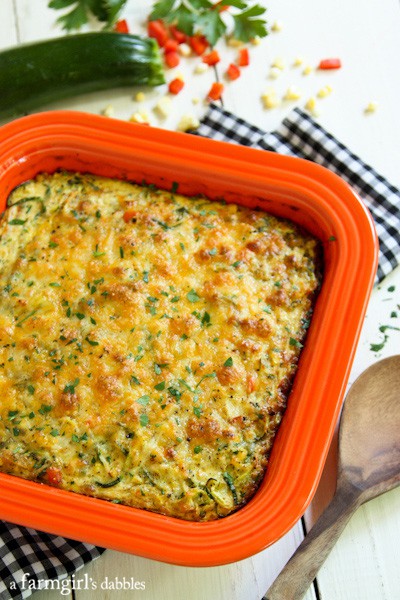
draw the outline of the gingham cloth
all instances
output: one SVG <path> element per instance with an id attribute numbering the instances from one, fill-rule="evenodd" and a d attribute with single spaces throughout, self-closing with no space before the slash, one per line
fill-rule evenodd
<path id="1" fill-rule="evenodd" d="M 382 280 L 400 261 L 400 191 L 328 133 L 308 115 L 299 109 L 295 109 L 282 123 L 278 130 L 272 133 L 267 133 L 215 105 L 211 105 L 196 134 L 216 139 L 306 158 L 323 165 L 341 176 L 358 192 L 373 215 L 380 242 L 380 256 L 377 279 Z M 26 598 L 32 594 L 39 581 L 62 580 L 102 554 L 104 549 L 0 521 L 0 600 L 8 600 L 12 598 Z"/>
<path id="2" fill-rule="evenodd" d="M 0 600 L 8 600 L 12 598 L 26 598 L 39 588 L 45 589 L 46 583 L 52 580 L 62 580 L 102 554 L 104 549 L 87 544 L 40 532 L 8 523 L 0 521 Z"/>
<path id="3" fill-rule="evenodd" d="M 324 166 L 342 177 L 361 197 L 373 216 L 380 244 L 378 272 L 376 281 L 379 282 L 400 263 L 400 191 L 342 144 L 323 128 L 308 114 L 296 107 L 275 131 L 269 134 L 216 105 L 211 105 L 196 134 L 215 139 L 277 152 L 281 154 L 296 156 L 311 160 Z"/>

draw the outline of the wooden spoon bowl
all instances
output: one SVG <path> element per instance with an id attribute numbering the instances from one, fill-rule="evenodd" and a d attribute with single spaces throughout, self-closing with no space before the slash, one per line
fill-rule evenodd
<path id="1" fill-rule="evenodd" d="M 317 521 L 262 600 L 299 600 L 303 597 L 354 511 L 363 503 L 395 487 L 400 484 L 400 354 L 378 361 L 361 374 L 351 387 L 347 395 L 340 422 L 339 441 L 339 458 L 337 488 L 333 499 L 325 511 Z"/>

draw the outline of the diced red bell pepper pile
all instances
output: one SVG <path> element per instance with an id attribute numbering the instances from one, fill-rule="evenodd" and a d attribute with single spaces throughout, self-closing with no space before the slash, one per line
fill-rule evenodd
<path id="1" fill-rule="evenodd" d="M 156 40 L 159 46 L 163 51 L 165 64 L 169 68 L 176 68 L 180 63 L 179 46 L 184 43 L 189 45 L 195 55 L 202 57 L 202 62 L 210 66 L 213 66 L 219 63 L 221 59 L 217 50 L 211 49 L 209 43 L 204 35 L 196 34 L 192 36 L 188 36 L 177 28 L 176 25 L 168 25 L 163 20 L 159 19 L 148 22 L 148 35 Z M 225 73 L 227 79 L 233 81 L 239 78 L 241 73 L 241 67 L 249 66 L 250 60 L 248 48 L 244 47 L 239 49 L 239 51 L 236 63 L 231 63 L 228 67 Z M 207 99 L 215 101 L 220 99 L 224 89 L 224 85 L 219 82 L 213 83 L 207 95 Z M 169 83 L 169 92 L 173 94 L 178 94 L 184 86 L 183 80 L 175 78 Z M 225 5 L 220 7 L 220 11 L 225 10 Z"/>

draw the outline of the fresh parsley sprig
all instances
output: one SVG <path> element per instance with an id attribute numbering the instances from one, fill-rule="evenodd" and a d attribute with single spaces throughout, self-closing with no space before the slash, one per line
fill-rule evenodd
<path id="1" fill-rule="evenodd" d="M 190 36 L 199 33 L 203 34 L 212 46 L 228 31 L 228 25 L 223 17 L 225 8 L 235 10 L 230 14 L 234 25 L 230 33 L 235 39 L 247 42 L 256 37 L 264 37 L 268 34 L 264 15 L 267 9 L 257 4 L 250 6 L 242 0 L 221 0 L 215 3 L 208 0 L 159 0 L 154 3 L 153 9 L 149 17 L 150 20 L 161 19 L 171 24 L 175 24 L 179 30 Z"/>
<path id="2" fill-rule="evenodd" d="M 204 35 L 212 47 L 224 35 L 229 32 L 235 39 L 247 42 L 256 37 L 264 37 L 268 34 L 264 15 L 267 10 L 258 4 L 249 5 L 249 1 L 239 0 L 158 0 L 153 3 L 153 8 L 149 16 L 149 20 L 161 19 L 176 26 L 184 33 L 191 36 L 197 33 Z M 93 17 L 99 21 L 105 23 L 105 29 L 112 28 L 118 19 L 122 10 L 128 0 L 49 0 L 48 7 L 57 10 L 71 8 L 70 11 L 58 18 L 57 22 L 67 31 L 78 30 Z M 229 14 L 228 20 L 224 15 Z"/>
<path id="3" fill-rule="evenodd" d="M 69 31 L 79 29 L 88 22 L 90 17 L 94 17 L 99 21 L 105 23 L 105 28 L 111 28 L 118 19 L 119 15 L 128 0 L 51 0 L 48 4 L 49 7 L 57 10 L 72 7 L 71 11 L 58 18 L 57 22 L 61 25 L 64 30 Z"/>

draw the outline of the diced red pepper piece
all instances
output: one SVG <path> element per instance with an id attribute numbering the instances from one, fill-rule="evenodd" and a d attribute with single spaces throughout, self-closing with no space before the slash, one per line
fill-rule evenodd
<path id="1" fill-rule="evenodd" d="M 184 86 L 184 82 L 183 80 L 179 78 L 174 78 L 169 84 L 169 92 L 175 95 L 176 95 L 182 90 Z"/>
<path id="2" fill-rule="evenodd" d="M 220 61 L 220 57 L 218 52 L 217 50 L 213 50 L 207 54 L 203 56 L 202 61 L 210 66 L 212 66 L 216 64 Z"/>
<path id="3" fill-rule="evenodd" d="M 238 61 L 237 61 L 239 66 L 244 67 L 242 66 L 247 66 L 250 64 L 250 60 L 248 48 L 240 48 L 239 51 Z"/>
<path id="4" fill-rule="evenodd" d="M 180 61 L 180 57 L 178 53 L 175 51 L 170 51 L 172 52 L 167 52 L 165 55 L 165 61 L 166 65 L 170 68 L 173 68 L 179 65 Z"/>
<path id="5" fill-rule="evenodd" d="M 176 40 L 172 39 L 168 39 L 165 44 L 164 47 L 164 51 L 165 53 L 172 52 L 176 52 L 178 48 L 178 43 Z"/>
<path id="6" fill-rule="evenodd" d="M 320 61 L 318 68 L 322 70 L 325 70 L 340 69 L 342 65 L 340 59 L 338 58 L 331 58 L 327 59 L 324 59 Z"/>
<path id="7" fill-rule="evenodd" d="M 129 29 L 127 21 L 124 19 L 117 21 L 114 27 L 114 31 L 118 32 L 119 33 L 129 33 Z"/>
<path id="8" fill-rule="evenodd" d="M 226 73 L 229 79 L 233 81 L 240 77 L 241 72 L 238 66 L 232 63 L 228 66 L 227 73 Z"/>
<path id="9" fill-rule="evenodd" d="M 129 209 L 125 211 L 123 215 L 123 219 L 125 222 L 126 223 L 130 222 L 131 220 L 137 216 L 137 211 L 134 209 Z"/>
<path id="10" fill-rule="evenodd" d="M 46 474 L 47 480 L 50 485 L 58 487 L 61 484 L 62 480 L 62 474 L 59 468 L 55 467 L 49 467 L 46 472 Z"/>
<path id="11" fill-rule="evenodd" d="M 224 85 L 222 83 L 218 82 L 214 82 L 211 87 L 209 91 L 207 96 L 210 100 L 214 100 L 215 101 L 220 99 L 222 95 L 224 89 Z"/>
<path id="12" fill-rule="evenodd" d="M 206 51 L 209 46 L 209 44 L 205 36 L 198 34 L 195 35 L 189 38 L 189 43 L 192 49 L 196 54 L 200 56 Z"/>
<path id="13" fill-rule="evenodd" d="M 159 46 L 162 47 L 164 46 L 169 37 L 167 28 L 162 20 L 154 20 L 148 22 L 148 35 L 156 40 Z"/>
<path id="14" fill-rule="evenodd" d="M 170 32 L 172 36 L 178 43 L 178 44 L 185 43 L 187 40 L 187 35 L 182 32 L 175 26 L 171 24 L 170 28 Z"/>

